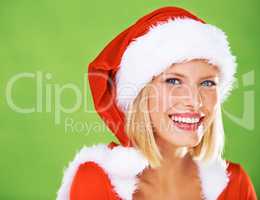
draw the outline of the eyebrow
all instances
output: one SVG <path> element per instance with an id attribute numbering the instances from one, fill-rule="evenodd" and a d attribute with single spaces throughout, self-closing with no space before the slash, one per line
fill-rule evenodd
<path id="1" fill-rule="evenodd" d="M 182 74 L 177 73 L 173 73 L 170 72 L 165 74 L 168 75 L 169 74 L 181 77 L 186 78 L 186 76 Z"/>
<path id="2" fill-rule="evenodd" d="M 184 75 L 179 73 L 174 73 L 168 72 L 170 73 L 166 73 L 167 76 L 169 74 L 177 76 L 184 78 L 188 78 Z M 214 78 L 218 76 L 216 75 L 208 75 L 210 76 L 206 76 L 199 79 L 205 79 Z"/>
<path id="3" fill-rule="evenodd" d="M 210 75 L 208 76 L 203 77 L 200 79 L 208 79 L 217 78 L 219 76 L 215 75 Z"/>

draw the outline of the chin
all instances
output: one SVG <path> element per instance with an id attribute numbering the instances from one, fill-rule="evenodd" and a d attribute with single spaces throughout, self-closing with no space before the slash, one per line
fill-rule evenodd
<path id="1" fill-rule="evenodd" d="M 169 142 L 176 145 L 176 146 L 189 147 L 189 148 L 194 147 L 200 144 L 203 135 L 202 132 L 192 132 L 180 131 L 177 133 L 168 133 L 173 136 L 169 138 L 171 138 Z"/>
<path id="2" fill-rule="evenodd" d="M 187 147 L 192 148 L 198 146 L 200 144 L 201 140 L 197 140 L 195 141 L 191 141 L 187 146 Z"/>
<path id="3" fill-rule="evenodd" d="M 200 144 L 201 140 L 198 138 L 185 138 L 185 139 L 182 143 L 180 140 L 181 146 L 190 147 L 188 148 L 194 147 Z"/>

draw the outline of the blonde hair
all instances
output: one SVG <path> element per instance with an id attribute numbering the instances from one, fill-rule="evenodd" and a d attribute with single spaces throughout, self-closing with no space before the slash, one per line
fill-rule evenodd
<path id="1" fill-rule="evenodd" d="M 148 105 L 148 97 L 150 88 L 148 84 L 142 89 L 131 105 L 126 115 L 126 133 L 132 143 L 137 149 L 141 151 L 148 160 L 152 168 L 159 167 L 162 159 L 163 159 L 155 139 L 155 133 L 151 122 Z M 189 149 L 189 153 L 191 154 L 193 159 L 204 161 L 202 162 L 212 161 L 216 159 L 220 159 L 222 157 L 224 145 L 224 132 L 221 111 L 221 106 L 218 102 L 216 111 L 215 116 L 211 124 L 208 128 L 201 141 L 198 145 L 191 149 Z"/>

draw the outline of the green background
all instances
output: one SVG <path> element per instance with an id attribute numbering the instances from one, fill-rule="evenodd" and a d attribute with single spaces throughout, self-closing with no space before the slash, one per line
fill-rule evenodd
<path id="1" fill-rule="evenodd" d="M 171 0 L 134 0 L 90 1 L 76 0 L 72 1 L 52 0 L 9 0 L 0 0 L 0 75 L 1 79 L 0 118 L 0 200 L 42 200 L 55 199 L 56 193 L 60 185 L 64 169 L 75 154 L 83 145 L 89 145 L 99 143 L 107 143 L 111 140 L 116 140 L 104 126 L 101 131 L 98 127 L 90 127 L 92 123 L 102 124 L 101 118 L 93 111 L 93 104 L 88 85 L 84 86 L 84 77 L 86 79 L 87 65 L 111 39 L 143 15 L 162 6 L 179 6 L 184 7 L 208 22 L 222 28 L 228 35 L 232 50 L 237 57 L 238 65 L 238 86 L 227 101 L 223 105 L 224 110 L 233 116 L 241 118 L 248 107 L 255 106 L 250 114 L 255 121 L 255 126 L 248 128 L 233 120 L 228 115 L 223 114 L 226 138 L 225 158 L 241 164 L 249 174 L 257 192 L 260 197 L 260 178 L 259 169 L 260 165 L 259 146 L 260 139 L 259 132 L 259 96 L 260 87 L 257 83 L 260 63 L 259 58 L 259 42 L 260 29 L 258 20 L 260 4 L 259 0 L 220 0 L 216 1 L 192 0 L 175 1 Z M 42 86 L 43 92 L 43 111 L 24 114 L 14 111 L 7 103 L 6 87 L 11 78 L 20 73 L 25 72 L 35 74 L 38 70 L 44 77 Z M 55 123 L 55 108 L 46 111 L 46 88 L 51 89 L 51 104 L 54 108 L 56 99 L 54 87 L 73 83 L 82 93 L 82 102 L 76 110 L 70 113 L 61 113 L 61 123 Z M 18 80 L 12 91 L 12 97 L 16 104 L 22 107 L 33 107 L 38 103 L 36 92 L 36 79 L 27 79 Z M 69 88 L 61 96 L 61 102 L 64 107 L 72 107 L 75 103 L 75 95 Z M 245 85 L 242 80 L 242 76 L 248 72 L 253 72 L 256 80 L 251 80 L 254 84 Z M 244 95 L 246 91 L 253 92 L 255 102 L 250 102 L 244 105 Z M 65 130 L 65 119 L 73 120 L 76 124 L 73 129 Z M 251 119 L 246 116 L 244 120 L 244 124 L 250 124 Z M 82 128 L 83 124 L 88 125 L 91 129 Z M 47 73 L 51 74 L 51 79 L 45 78 Z"/>

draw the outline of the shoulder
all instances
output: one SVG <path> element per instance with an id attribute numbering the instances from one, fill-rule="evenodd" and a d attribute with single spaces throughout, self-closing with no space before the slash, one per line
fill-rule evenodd
<path id="1" fill-rule="evenodd" d="M 82 189 L 82 187 L 88 188 L 92 186 L 89 183 L 94 180 L 99 182 L 99 186 L 101 190 L 106 188 L 104 187 L 106 180 L 105 173 L 98 163 L 102 160 L 108 149 L 107 145 L 101 144 L 97 144 L 99 145 L 94 145 L 90 147 L 83 146 L 76 154 L 74 158 L 68 165 L 63 172 L 63 176 L 61 185 L 58 191 L 56 200 L 69 200 L 72 192 L 74 197 L 76 195 L 86 196 L 87 191 Z M 85 191 L 84 194 L 80 191 Z M 84 180 L 91 180 L 91 181 L 87 181 Z M 76 198 L 79 199 L 81 198 Z"/>
<path id="2" fill-rule="evenodd" d="M 230 194 L 228 195 L 239 195 L 239 198 L 247 200 L 248 199 L 252 200 L 256 199 L 256 195 L 254 187 L 250 178 L 247 172 L 241 164 L 230 161 L 226 161 L 228 165 L 227 172 L 228 170 L 229 181 L 228 188 L 227 186 L 226 192 Z"/>
<path id="3" fill-rule="evenodd" d="M 237 181 L 235 182 L 241 183 L 247 181 L 251 180 L 250 179 L 250 178 L 247 172 L 241 164 L 230 161 L 227 161 L 228 165 L 228 168 L 227 169 L 229 174 L 230 180 Z"/>
<path id="4" fill-rule="evenodd" d="M 57 200 L 69 200 L 69 195 L 89 195 L 87 191 L 93 191 L 97 189 L 99 191 L 94 193 L 110 194 L 112 186 L 113 186 L 120 197 L 124 197 L 129 196 L 134 188 L 134 176 L 144 169 L 147 164 L 147 160 L 133 147 L 124 147 L 111 142 L 109 145 L 103 144 L 93 145 L 89 147 L 85 147 L 81 148 L 74 158 L 69 164 L 64 173 L 61 186 L 57 194 Z M 107 199 L 105 197 L 95 198 L 96 199 Z M 81 194 L 83 190 L 85 194 Z M 91 199 L 94 199 L 92 196 Z"/>
<path id="5" fill-rule="evenodd" d="M 84 163 L 79 166 L 71 184 L 70 189 L 69 195 L 71 200 L 91 199 L 95 200 L 102 199 L 112 199 L 113 193 L 108 176 L 100 166 L 94 162 L 89 161 Z"/>

